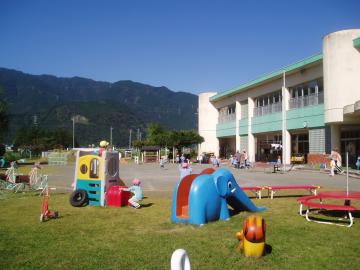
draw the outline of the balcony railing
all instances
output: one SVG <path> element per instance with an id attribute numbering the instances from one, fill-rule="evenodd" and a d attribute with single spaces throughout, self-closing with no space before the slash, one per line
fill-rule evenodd
<path id="1" fill-rule="evenodd" d="M 325 103 L 324 102 L 324 97 L 323 93 L 317 93 L 309 95 L 293 98 L 289 100 L 289 109 L 302 108 L 307 106 L 311 106 L 321 104 Z"/>
<path id="2" fill-rule="evenodd" d="M 273 113 L 280 112 L 282 111 L 282 106 L 281 102 L 278 102 L 264 106 L 254 108 L 254 117 L 259 116 L 261 116 Z"/>
<path id="3" fill-rule="evenodd" d="M 220 115 L 219 118 L 219 124 L 220 124 L 228 122 L 235 121 L 236 117 L 235 113 L 231 113 L 233 114 L 224 115 Z"/>

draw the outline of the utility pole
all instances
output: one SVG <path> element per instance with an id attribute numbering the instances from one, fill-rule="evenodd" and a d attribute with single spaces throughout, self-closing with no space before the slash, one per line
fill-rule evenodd
<path id="1" fill-rule="evenodd" d="M 112 148 L 112 134 L 113 128 L 111 125 L 110 130 L 110 145 Z"/>
<path id="2" fill-rule="evenodd" d="M 74 148 L 75 145 L 75 118 L 74 117 L 72 118 L 73 124 L 73 150 L 75 147 Z"/>
<path id="3" fill-rule="evenodd" d="M 129 133 L 129 149 L 131 149 L 131 143 L 132 139 L 131 138 L 132 134 L 132 130 L 130 128 Z"/>
<path id="4" fill-rule="evenodd" d="M 140 140 L 140 131 L 138 127 L 137 132 L 137 140 Z"/>

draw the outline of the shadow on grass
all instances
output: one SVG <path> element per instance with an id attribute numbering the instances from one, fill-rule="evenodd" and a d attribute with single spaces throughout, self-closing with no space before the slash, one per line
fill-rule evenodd
<path id="1" fill-rule="evenodd" d="M 349 217 L 346 211 L 336 210 L 313 209 L 312 210 L 311 208 L 310 212 L 315 212 L 316 216 L 312 215 L 310 216 L 309 214 L 309 219 L 310 217 L 311 221 L 320 222 L 328 222 L 336 224 L 346 225 L 349 224 Z M 352 211 L 351 213 L 354 219 L 355 218 L 359 218 L 360 216 L 360 211 L 358 210 L 356 211 Z M 302 214 L 305 215 L 306 211 L 305 209 Z M 323 216 L 318 216 L 318 215 L 322 215 Z"/>
<path id="2" fill-rule="evenodd" d="M 153 203 L 149 203 L 145 204 L 141 204 L 141 208 L 145 208 L 150 207 L 155 204 Z"/>
<path id="3" fill-rule="evenodd" d="M 240 213 L 240 212 L 230 208 L 228 209 L 229 211 L 230 217 L 232 217 Z"/>
<path id="4" fill-rule="evenodd" d="M 271 254 L 272 252 L 272 246 L 268 244 L 265 244 L 265 255 Z"/>

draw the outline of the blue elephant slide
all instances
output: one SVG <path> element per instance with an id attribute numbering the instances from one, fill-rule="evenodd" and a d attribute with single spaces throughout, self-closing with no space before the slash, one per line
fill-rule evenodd
<path id="1" fill-rule="evenodd" d="M 236 212 L 247 211 L 256 212 L 266 210 L 266 207 L 257 207 L 249 198 L 237 183 L 233 175 L 229 170 L 223 168 L 215 171 L 211 169 L 206 169 L 200 174 L 192 174 L 180 179 L 176 185 L 173 196 L 172 207 L 172 222 L 176 223 L 181 222 L 187 224 L 194 224 L 201 225 L 211 221 L 222 220 L 226 220 L 230 219 L 230 212 L 228 206 L 229 204 Z"/>

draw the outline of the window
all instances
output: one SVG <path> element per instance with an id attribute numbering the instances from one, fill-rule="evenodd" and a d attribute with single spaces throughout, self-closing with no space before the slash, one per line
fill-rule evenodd
<path id="1" fill-rule="evenodd" d="M 115 158 L 111 158 L 108 162 L 107 166 L 108 166 L 107 170 L 108 174 L 112 177 L 116 176 L 116 175 L 118 171 L 118 160 Z"/>
<path id="2" fill-rule="evenodd" d="M 90 161 L 90 178 L 99 178 L 99 160 L 95 158 Z"/>
<path id="3" fill-rule="evenodd" d="M 234 114 L 236 109 L 236 105 L 234 104 L 233 104 L 229 106 L 228 109 L 228 114 Z"/>
<path id="4" fill-rule="evenodd" d="M 88 167 L 84 164 L 82 164 L 80 168 L 80 170 L 82 174 L 86 174 L 88 170 Z"/>

